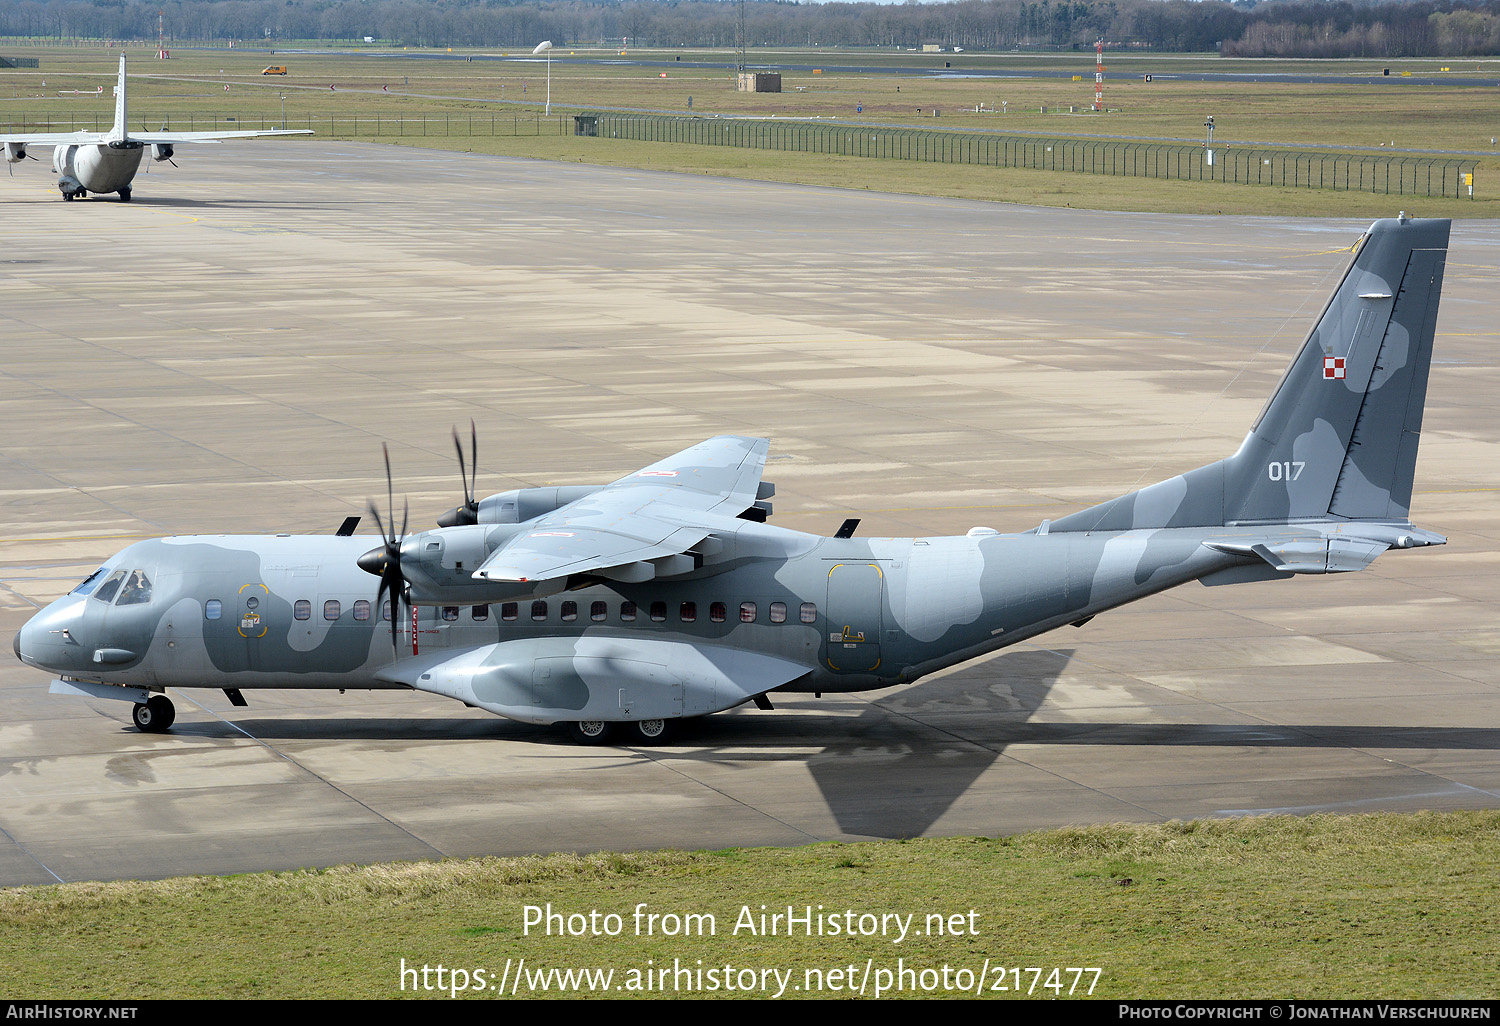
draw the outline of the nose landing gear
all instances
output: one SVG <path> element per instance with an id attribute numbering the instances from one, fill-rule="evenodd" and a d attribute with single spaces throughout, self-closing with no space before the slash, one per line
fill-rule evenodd
<path id="1" fill-rule="evenodd" d="M 153 695 L 147 702 L 135 704 L 133 708 L 132 719 L 137 728 L 143 732 L 155 733 L 167 731 L 175 720 L 175 708 L 171 700 L 163 695 Z"/>

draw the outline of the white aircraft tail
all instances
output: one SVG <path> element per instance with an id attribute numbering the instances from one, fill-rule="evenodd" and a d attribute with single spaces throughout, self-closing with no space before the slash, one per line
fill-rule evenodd
<path id="1" fill-rule="evenodd" d="M 116 88 L 115 105 L 115 122 L 107 138 L 111 141 L 122 141 L 128 138 L 128 124 L 126 82 L 126 56 L 123 52 L 120 57 L 118 80 Z"/>

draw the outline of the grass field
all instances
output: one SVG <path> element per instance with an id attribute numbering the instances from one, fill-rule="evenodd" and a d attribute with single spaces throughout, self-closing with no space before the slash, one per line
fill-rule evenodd
<path id="1" fill-rule="evenodd" d="M 494 981 L 522 958 L 531 969 L 614 969 L 610 996 L 632 996 L 630 971 L 674 965 L 791 972 L 786 996 L 807 996 L 822 970 L 822 996 L 845 996 L 828 972 L 853 965 L 848 981 L 896 983 L 898 967 L 927 971 L 895 996 L 1003 996 L 1123 998 L 1493 998 L 1500 989 L 1500 922 L 1494 868 L 1500 812 L 1252 819 L 1059 830 L 1000 839 L 970 838 L 713 852 L 570 855 L 394 865 L 146 883 L 82 884 L 0 891 L 0 991 L 13 998 L 402 997 L 400 967 L 443 966 L 466 988 Z M 761 932 L 761 909 L 855 913 L 855 937 Z M 525 907 L 549 905 L 563 918 L 547 937 L 544 918 L 527 932 Z M 884 937 L 864 914 L 911 916 L 904 940 L 894 919 Z M 411 973 L 404 995 L 434 996 Z M 1098 968 L 1099 974 L 1049 973 L 1052 968 Z M 752 996 L 777 991 L 771 976 Z M 998 976 L 999 969 L 1045 970 Z"/>
<path id="2" fill-rule="evenodd" d="M 728 71 L 694 64 L 733 62 L 729 52 L 630 52 L 635 59 L 672 62 L 670 68 L 579 63 L 614 53 L 560 47 L 551 66 L 553 115 L 604 108 L 688 114 L 721 114 L 853 120 L 910 127 L 1201 142 L 1206 115 L 1215 115 L 1215 145 L 1315 146 L 1473 154 L 1478 161 L 1475 199 L 1439 199 L 931 164 L 659 143 L 637 144 L 536 133 L 534 119 L 546 105 L 546 67 L 542 61 L 437 60 L 345 53 L 322 55 L 176 50 L 170 62 L 138 49 L 132 65 L 132 120 L 144 125 L 191 115 L 194 127 L 309 123 L 324 136 L 330 118 L 450 116 L 450 130 L 462 134 L 468 117 L 519 121 L 519 135 L 403 136 L 401 144 L 931 195 L 1110 209 L 1329 216 L 1382 216 L 1403 209 L 1421 216 L 1500 217 L 1500 108 L 1493 88 L 1405 84 L 1400 72 L 1454 79 L 1500 73 L 1500 61 L 1304 61 L 1260 62 L 1187 56 L 1108 55 L 1107 115 L 1085 111 L 1093 96 L 1093 55 L 945 55 L 805 52 L 755 53 L 755 61 L 850 66 L 864 70 L 784 73 L 782 94 L 736 93 Z M 0 71 L 0 121 L 96 116 L 109 124 L 115 50 L 81 48 L 8 50 L 41 59 L 42 68 Z M 1376 75 L 1389 66 L 1396 81 L 1377 85 L 1142 81 L 1144 76 L 1196 70 L 1262 74 Z M 1082 78 L 933 78 L 879 73 L 876 68 L 945 62 L 952 70 L 1021 68 L 1078 74 Z M 285 79 L 259 75 L 272 62 L 289 67 Z"/>

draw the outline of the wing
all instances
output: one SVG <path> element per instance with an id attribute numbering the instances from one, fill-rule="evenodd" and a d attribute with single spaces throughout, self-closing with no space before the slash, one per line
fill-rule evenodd
<path id="1" fill-rule="evenodd" d="M 0 145 L 9 143 L 25 145 L 52 146 L 94 144 L 105 142 L 107 133 L 102 132 L 80 131 L 68 133 L 20 133 L 0 135 Z"/>
<path id="2" fill-rule="evenodd" d="M 165 131 L 129 133 L 129 141 L 147 144 L 168 144 L 177 145 L 219 142 L 225 140 L 269 136 L 312 135 L 312 129 L 290 130 L 261 130 L 184 132 Z M 28 133 L 0 134 L 0 146 L 8 143 L 25 145 L 52 146 L 103 144 L 109 141 L 109 132 L 80 131 L 67 133 Z"/>
<path id="3" fill-rule="evenodd" d="M 214 143 L 226 140 L 258 137 L 279 136 L 310 135 L 314 133 L 309 129 L 290 130 L 284 129 L 255 130 L 186 132 L 161 131 L 149 132 L 131 132 L 129 138 L 134 141 L 150 144 L 181 144 Z"/>
<path id="4" fill-rule="evenodd" d="M 614 482 L 539 519 L 487 558 L 473 575 L 477 579 L 513 582 L 537 582 L 591 572 L 614 580 L 638 582 L 695 568 L 695 559 L 686 551 L 704 541 L 718 522 L 734 519 L 768 493 L 761 485 L 768 440 L 721 435 L 691 447 Z"/>

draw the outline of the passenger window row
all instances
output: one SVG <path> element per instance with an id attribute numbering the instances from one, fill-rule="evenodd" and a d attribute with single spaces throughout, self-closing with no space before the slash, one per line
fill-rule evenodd
<path id="1" fill-rule="evenodd" d="M 367 621 L 371 618 L 372 604 L 369 600 L 359 599 L 349 607 L 353 621 Z M 322 616 L 325 621 L 337 621 L 342 617 L 343 605 L 337 598 L 323 601 Z M 313 608 L 311 600 L 299 599 L 293 603 L 293 618 L 298 621 L 311 620 Z M 209 599 L 204 604 L 205 620 L 219 620 L 223 613 L 223 602 L 218 599 Z M 391 603 L 388 599 L 381 606 L 381 620 L 389 622 L 392 614 Z M 250 596 L 245 601 L 246 608 L 254 611 L 259 605 L 259 596 Z"/>
<path id="2" fill-rule="evenodd" d="M 699 618 L 698 603 L 689 601 L 680 603 L 676 611 L 677 623 L 695 623 Z M 565 623 L 578 622 L 580 610 L 578 601 L 566 600 L 558 604 L 558 618 Z M 550 618 L 551 605 L 546 599 L 529 603 L 529 620 L 543 623 Z M 770 623 L 779 624 L 788 621 L 788 605 L 784 601 L 769 602 L 767 617 Z M 636 602 L 618 602 L 617 617 L 620 622 L 635 622 L 641 614 Z M 591 622 L 608 622 L 610 603 L 600 600 L 589 604 L 588 617 Z M 339 621 L 343 611 L 341 600 L 327 598 L 322 605 L 322 618 L 327 621 Z M 758 623 L 759 607 L 753 600 L 740 603 L 738 616 L 741 623 Z M 647 608 L 647 615 L 652 622 L 660 623 L 668 621 L 668 603 L 654 600 Z M 353 621 L 369 621 L 372 610 L 370 600 L 359 599 L 350 606 Z M 109 600 L 126 571 L 119 571 L 96 590 L 94 597 Z M 716 600 L 708 605 L 708 621 L 723 624 L 728 618 L 728 606 Z M 300 599 L 293 603 L 293 618 L 299 622 L 312 619 L 312 600 Z M 504 623 L 520 620 L 521 602 L 500 603 L 500 618 Z M 817 621 L 817 603 L 803 602 L 798 608 L 799 622 L 811 624 Z M 205 619 L 216 620 L 222 618 L 223 604 L 218 598 L 205 601 Z M 474 604 L 468 611 L 473 622 L 484 622 L 490 619 L 490 606 Z M 461 606 L 443 606 L 440 618 L 450 622 L 460 620 Z M 391 602 L 387 600 L 381 606 L 381 621 L 390 622 L 392 614 Z M 252 597 L 245 601 L 252 610 L 258 604 L 258 598 Z M 150 584 L 145 582 L 146 598 L 135 601 L 149 601 Z M 123 594 L 119 604 L 126 604 Z"/>
<path id="3" fill-rule="evenodd" d="M 678 604 L 676 611 L 676 623 L 695 623 L 700 617 L 698 602 L 685 601 Z M 566 600 L 558 604 L 557 616 L 562 623 L 578 622 L 581 613 L 579 602 Z M 618 605 L 616 614 L 619 622 L 629 623 L 640 619 L 641 611 L 634 601 L 621 601 Z M 529 617 L 531 621 L 544 622 L 551 618 L 551 605 L 546 599 L 529 602 Z M 665 601 L 653 601 L 647 606 L 646 614 L 653 623 L 668 622 L 669 607 Z M 607 622 L 610 618 L 609 603 L 601 600 L 590 603 L 587 616 L 591 622 Z M 760 615 L 757 602 L 745 601 L 739 605 L 739 621 L 745 623 L 756 623 Z M 707 619 L 713 623 L 725 623 L 729 616 L 728 607 L 723 601 L 709 603 Z M 788 603 L 778 601 L 768 604 L 768 618 L 771 623 L 785 623 L 788 617 Z M 500 618 L 502 622 L 514 622 L 520 619 L 522 604 L 517 602 L 500 603 Z M 817 619 L 817 603 L 800 603 L 798 614 L 801 623 L 815 623 Z M 454 610 L 456 619 L 456 607 L 447 607 Z"/>

